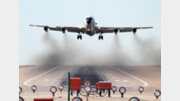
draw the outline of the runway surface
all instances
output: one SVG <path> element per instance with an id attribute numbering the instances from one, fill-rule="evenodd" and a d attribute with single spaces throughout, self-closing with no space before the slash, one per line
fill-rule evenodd
<path id="1" fill-rule="evenodd" d="M 125 98 L 122 99 L 118 91 L 110 98 L 106 97 L 108 96 L 103 97 L 99 97 L 98 95 L 94 96 L 90 96 L 89 101 L 98 101 L 103 99 L 103 101 L 119 101 L 120 98 L 123 101 L 127 101 L 130 97 L 135 96 L 140 97 L 141 101 L 160 101 L 161 99 L 156 100 L 153 94 L 154 90 L 158 89 L 161 90 L 161 68 L 159 67 L 146 66 L 142 67 L 136 66 L 69 66 L 51 65 L 48 65 L 44 66 L 34 66 L 25 68 L 21 68 L 19 73 L 20 77 L 19 85 L 23 88 L 23 91 L 21 95 L 23 97 L 27 100 L 24 101 L 33 101 L 34 96 L 35 97 L 52 97 L 52 95 L 49 91 L 50 87 L 53 86 L 58 86 L 61 82 L 65 87 L 64 91 L 60 94 L 60 92 L 56 93 L 55 101 L 62 100 L 66 100 L 67 98 L 67 91 L 66 87 L 67 81 L 67 72 L 71 72 L 71 77 L 81 77 L 82 79 L 82 86 L 85 80 L 89 80 L 93 83 L 91 84 L 94 85 L 99 81 L 111 81 L 113 85 L 118 87 L 119 88 L 122 86 L 126 87 L 127 91 L 126 95 L 125 93 Z M 33 94 L 30 88 L 31 85 L 36 85 L 38 88 L 37 93 Z M 144 86 L 145 90 L 141 96 L 138 91 L 139 90 L 137 90 L 139 86 Z"/>

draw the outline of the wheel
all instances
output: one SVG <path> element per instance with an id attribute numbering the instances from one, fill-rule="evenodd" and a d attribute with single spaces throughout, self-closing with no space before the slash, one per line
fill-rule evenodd
<path id="1" fill-rule="evenodd" d="M 79 36 L 82 41 L 82 36 L 81 35 Z"/>
<path id="2" fill-rule="evenodd" d="M 103 41 L 103 37 L 104 36 L 100 35 L 99 38 L 100 41 L 102 39 Z"/>
<path id="3" fill-rule="evenodd" d="M 103 40 L 103 36 L 101 36 L 102 41 Z"/>
<path id="4" fill-rule="evenodd" d="M 99 38 L 100 41 L 102 39 L 103 41 L 103 37 L 104 36 L 100 35 Z"/>
<path id="5" fill-rule="evenodd" d="M 79 39 L 79 35 L 77 35 L 77 39 Z"/>

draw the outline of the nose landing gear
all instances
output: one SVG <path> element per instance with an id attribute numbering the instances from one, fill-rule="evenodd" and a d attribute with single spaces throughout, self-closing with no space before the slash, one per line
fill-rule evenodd
<path id="1" fill-rule="evenodd" d="M 77 39 L 80 40 L 78 39 L 82 40 L 82 35 L 77 35 Z"/>
<path id="2" fill-rule="evenodd" d="M 99 37 L 99 40 L 103 40 L 103 36 L 101 34 Z"/>

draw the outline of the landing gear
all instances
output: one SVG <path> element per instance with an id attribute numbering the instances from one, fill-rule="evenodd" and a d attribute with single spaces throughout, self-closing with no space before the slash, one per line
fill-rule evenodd
<path id="1" fill-rule="evenodd" d="M 78 39 L 82 40 L 82 35 L 77 35 L 77 39 L 80 40 Z"/>
<path id="2" fill-rule="evenodd" d="M 103 40 L 103 36 L 101 34 L 99 37 L 99 40 Z"/>

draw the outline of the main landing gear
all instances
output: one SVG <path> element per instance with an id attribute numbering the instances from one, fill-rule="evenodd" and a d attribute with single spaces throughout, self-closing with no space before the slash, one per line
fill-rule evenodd
<path id="1" fill-rule="evenodd" d="M 103 36 L 101 34 L 99 37 L 99 40 L 103 40 Z"/>

